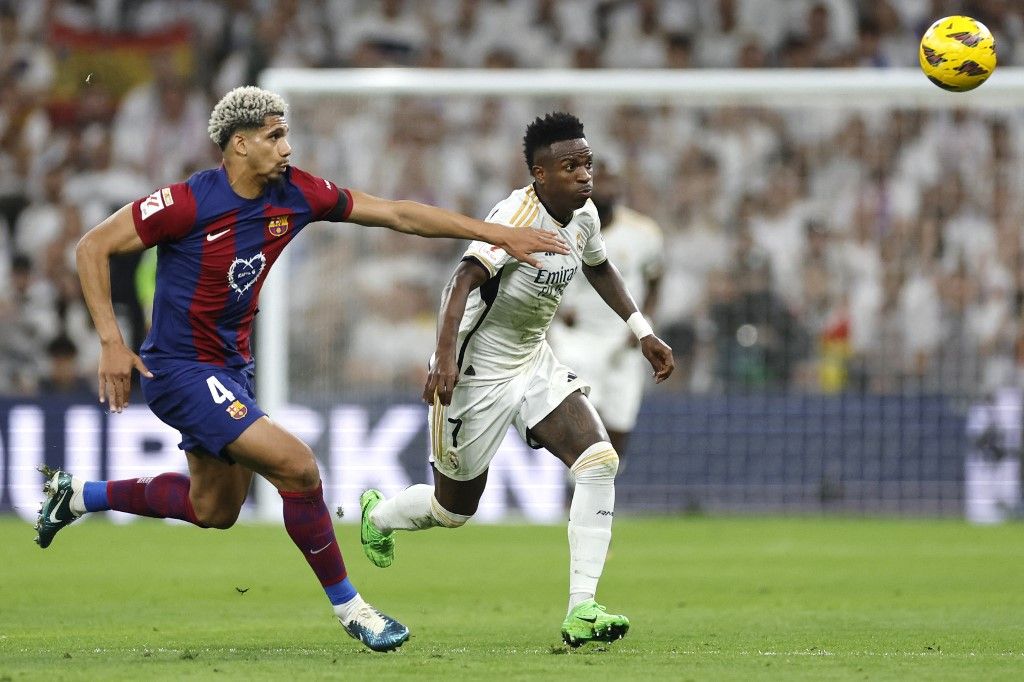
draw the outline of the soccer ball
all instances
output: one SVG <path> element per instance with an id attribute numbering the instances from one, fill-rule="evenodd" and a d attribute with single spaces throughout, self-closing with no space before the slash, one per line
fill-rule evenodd
<path id="1" fill-rule="evenodd" d="M 962 92 L 974 89 L 983 83 L 993 72 L 997 63 L 994 38 L 985 25 L 970 17 L 957 15 L 943 18 L 932 24 L 921 39 L 919 54 L 920 65 L 926 76 L 939 87 L 954 92 Z"/>

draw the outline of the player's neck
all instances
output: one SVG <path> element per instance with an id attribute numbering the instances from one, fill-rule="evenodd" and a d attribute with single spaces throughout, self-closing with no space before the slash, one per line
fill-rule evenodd
<path id="1" fill-rule="evenodd" d="M 541 187 L 537 183 L 533 183 L 534 188 L 538 199 L 550 216 L 556 220 L 561 225 L 565 225 L 572 219 L 575 209 L 563 209 L 554 204 L 550 200 L 544 193 Z"/>
<path id="2" fill-rule="evenodd" d="M 267 184 L 266 180 L 258 176 L 251 173 L 248 169 L 239 167 L 225 160 L 224 167 L 229 185 L 234 193 L 245 199 L 255 199 L 259 197 L 263 194 Z"/>

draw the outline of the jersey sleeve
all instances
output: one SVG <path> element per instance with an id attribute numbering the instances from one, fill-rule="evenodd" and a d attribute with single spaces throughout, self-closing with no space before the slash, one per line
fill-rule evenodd
<path id="1" fill-rule="evenodd" d="M 177 183 L 158 190 L 146 197 L 134 201 L 131 205 L 131 211 L 136 231 L 144 245 L 148 248 L 161 243 L 177 241 L 189 233 L 195 225 L 196 207 L 194 198 L 188 183 Z"/>
<path id="2" fill-rule="evenodd" d="M 593 212 L 593 225 L 592 230 L 584 246 L 582 256 L 582 261 L 589 266 L 596 266 L 605 262 L 608 258 L 606 249 L 604 239 L 601 233 L 601 223 L 595 209 Z"/>
<path id="3" fill-rule="evenodd" d="M 314 175 L 293 166 L 290 170 L 290 180 L 300 190 L 310 207 L 312 214 L 312 221 L 327 220 L 333 222 L 343 222 L 348 219 L 352 209 L 352 199 L 351 192 L 347 189 L 340 188 L 330 181 Z"/>
<path id="4" fill-rule="evenodd" d="M 489 275 L 493 277 L 507 263 L 512 259 L 502 248 L 483 241 L 473 241 L 464 253 L 463 260 L 472 259 L 477 261 L 487 269 Z M 496 205 L 487 216 L 486 222 L 508 225 L 511 221 L 513 215 L 520 206 L 520 201 L 514 203 L 506 200 Z M 510 227 L 507 229 L 523 229 Z"/>

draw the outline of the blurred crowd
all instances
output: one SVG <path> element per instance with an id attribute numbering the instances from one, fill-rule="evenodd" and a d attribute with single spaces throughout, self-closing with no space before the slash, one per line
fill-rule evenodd
<path id="1" fill-rule="evenodd" d="M 295 97 L 291 103 L 295 163 L 351 187 L 388 197 L 417 199 L 483 217 L 493 204 L 529 181 L 519 145 L 526 122 L 552 108 L 572 108 L 583 120 L 594 152 L 614 162 L 627 180 L 626 204 L 657 219 L 665 234 L 666 274 L 656 324 L 679 355 L 678 390 L 926 391 L 971 394 L 1021 380 L 1024 357 L 1024 269 L 1021 258 L 1024 163 L 1024 111 L 702 109 L 692 103 L 567 100 Z M 1024 6 L 1005 0 L 500 0 L 26 0 L 0 3 L 0 289 L 0 395 L 90 395 L 99 348 L 74 275 L 73 247 L 81 234 L 122 204 L 218 162 L 219 152 L 206 137 L 207 116 L 218 96 L 270 66 L 531 68 L 884 67 L 916 65 L 918 37 L 936 17 L 963 12 L 984 21 L 996 36 L 1001 65 L 1024 64 Z M 438 294 L 465 246 L 360 228 L 309 228 L 292 248 L 292 386 L 300 391 L 408 390 L 420 384 L 433 343 Z M 130 344 L 139 345 L 146 330 L 154 256 L 151 252 L 113 262 L 115 308 Z"/>

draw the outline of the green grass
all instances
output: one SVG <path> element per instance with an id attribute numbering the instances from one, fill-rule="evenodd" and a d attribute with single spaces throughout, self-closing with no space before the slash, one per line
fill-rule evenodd
<path id="1" fill-rule="evenodd" d="M 557 633 L 564 614 L 567 554 L 564 527 L 478 526 L 400 536 L 395 566 L 382 571 L 368 564 L 358 547 L 358 529 L 350 524 L 337 527 L 354 581 L 369 600 L 409 625 L 414 636 L 399 652 L 383 655 L 366 651 L 338 627 L 314 578 L 280 527 L 244 526 L 227 531 L 205 531 L 148 520 L 121 527 L 93 520 L 64 530 L 49 550 L 38 550 L 29 524 L 0 517 L 0 680 L 220 679 L 485 680 L 493 679 L 666 680 L 1022 679 L 1024 666 L 1024 525 L 977 529 L 957 522 L 823 519 L 642 519 L 619 517 L 599 601 L 633 619 L 633 631 L 619 643 L 567 651 Z"/>

